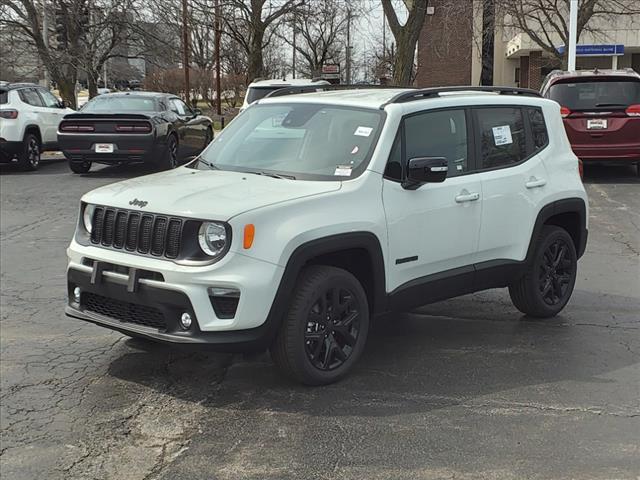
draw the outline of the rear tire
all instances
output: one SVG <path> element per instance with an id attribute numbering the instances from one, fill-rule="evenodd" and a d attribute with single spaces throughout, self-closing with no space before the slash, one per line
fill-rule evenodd
<path id="1" fill-rule="evenodd" d="M 176 136 L 171 133 L 168 138 L 165 152 L 161 159 L 161 161 L 158 166 L 160 170 L 169 170 L 174 169 L 179 166 L 178 157 L 178 142 Z"/>
<path id="2" fill-rule="evenodd" d="M 312 266 L 305 269 L 302 273 L 293 294 L 287 315 L 270 350 L 272 358 L 282 373 L 290 378 L 307 385 L 323 385 L 335 382 L 347 375 L 364 350 L 369 327 L 369 314 L 367 296 L 359 281 L 350 273 L 342 269 L 326 266 Z"/>
<path id="3" fill-rule="evenodd" d="M 90 161 L 69 161 L 69 167 L 71 171 L 75 174 L 83 174 L 88 173 L 91 168 L 92 164 Z"/>
<path id="4" fill-rule="evenodd" d="M 569 300 L 573 291 L 577 274 L 577 256 L 575 246 L 571 237 L 566 230 L 559 226 L 544 226 L 536 242 L 533 258 L 524 275 L 508 287 L 510 296 L 515 307 L 523 313 L 529 316 L 539 318 L 549 318 L 558 314 L 565 306 Z"/>
<path id="5" fill-rule="evenodd" d="M 41 147 L 39 138 L 33 133 L 27 133 L 24 138 L 23 143 L 23 148 L 18 157 L 18 165 L 22 170 L 29 171 L 33 171 L 37 170 L 40 162 L 40 152 Z"/>

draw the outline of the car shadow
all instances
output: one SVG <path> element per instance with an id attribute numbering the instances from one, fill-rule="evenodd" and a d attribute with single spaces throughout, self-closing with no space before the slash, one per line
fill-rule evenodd
<path id="1" fill-rule="evenodd" d="M 0 163 L 0 176 L 20 175 L 36 175 L 60 173 L 62 168 L 66 168 L 66 160 L 63 158 L 52 158 L 48 159 L 42 159 L 37 170 L 33 171 L 26 171 L 22 169 L 15 163 Z"/>
<path id="2" fill-rule="evenodd" d="M 469 402 L 485 395 L 530 386 L 552 385 L 561 381 L 603 383 L 611 382 L 602 375 L 634 364 L 634 358 L 625 347 L 614 342 L 604 342 L 599 330 L 577 327 L 576 321 L 563 315 L 543 322 L 530 320 L 502 302 L 487 301 L 480 309 L 473 308 L 475 298 L 462 297 L 467 303 L 464 316 L 454 310 L 455 301 L 442 302 L 407 314 L 387 315 L 377 320 L 371 330 L 364 355 L 349 376 L 336 384 L 317 388 L 302 386 L 280 376 L 266 353 L 254 356 L 207 353 L 190 353 L 130 340 L 127 346 L 143 350 L 126 352 L 109 365 L 109 374 L 212 409 L 226 407 L 244 410 L 279 411 L 317 416 L 330 415 L 386 416 L 409 412 L 424 412 Z M 638 308 L 637 300 L 620 297 L 620 305 L 630 305 L 631 311 Z M 585 310 L 578 309 L 571 315 L 580 317 Z M 582 292 L 581 298 L 589 299 L 587 292 Z"/>
<path id="3" fill-rule="evenodd" d="M 635 165 L 608 165 L 601 163 L 588 164 L 588 163 L 584 165 L 584 184 L 590 184 L 594 183 L 601 184 L 640 184 L 640 172 Z"/>

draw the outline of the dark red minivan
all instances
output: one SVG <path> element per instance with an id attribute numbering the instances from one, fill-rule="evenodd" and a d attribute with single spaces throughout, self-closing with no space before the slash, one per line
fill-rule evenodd
<path id="1" fill-rule="evenodd" d="M 571 72 L 552 72 L 547 78 L 542 88 L 543 96 L 560 103 L 566 131 L 574 153 L 583 161 L 595 161 L 636 164 L 640 176 L 640 75 L 629 68 L 628 70 L 591 70 Z"/>

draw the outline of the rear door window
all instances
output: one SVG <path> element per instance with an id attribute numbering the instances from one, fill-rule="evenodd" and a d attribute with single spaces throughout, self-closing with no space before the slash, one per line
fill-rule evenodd
<path id="1" fill-rule="evenodd" d="M 476 118 L 480 147 L 481 169 L 487 169 L 505 167 L 522 162 L 527 158 L 527 139 L 522 109 L 518 107 L 497 107 L 495 108 L 479 108 L 474 111 Z"/>
<path id="2" fill-rule="evenodd" d="M 44 104 L 41 98 L 38 94 L 36 90 L 32 88 L 28 88 L 20 90 L 19 94 L 23 102 L 33 106 L 40 107 L 44 107 Z"/>
<path id="3" fill-rule="evenodd" d="M 640 103 L 640 81 L 602 79 L 597 81 L 586 81 L 570 83 L 556 83 L 550 87 L 548 97 L 572 111 L 581 111 L 619 109 L 625 109 L 630 105 Z"/>

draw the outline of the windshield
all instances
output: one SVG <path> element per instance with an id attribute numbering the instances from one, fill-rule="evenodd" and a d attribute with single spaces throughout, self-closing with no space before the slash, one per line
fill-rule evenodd
<path id="1" fill-rule="evenodd" d="M 630 105 L 640 103 L 640 81 L 614 79 L 610 80 L 603 79 L 598 81 L 590 81 L 570 83 L 558 83 L 550 86 L 549 98 L 568 108 L 573 111 L 607 109 L 615 108 L 624 109 Z"/>
<path id="2" fill-rule="evenodd" d="M 276 174 L 295 179 L 332 180 L 359 175 L 365 168 L 371 155 L 383 121 L 382 111 L 329 105 L 292 103 L 254 105 L 234 119 L 201 155 L 201 161 L 196 164 L 196 168 L 205 169 L 212 168 L 266 174 Z"/>
<path id="3" fill-rule="evenodd" d="M 151 111 L 156 111 L 155 99 L 149 97 L 135 96 L 119 96 L 102 96 L 96 97 L 86 104 L 82 109 L 83 113 L 102 112 L 128 112 Z"/>

